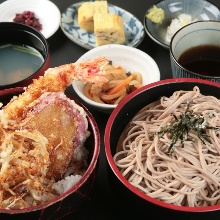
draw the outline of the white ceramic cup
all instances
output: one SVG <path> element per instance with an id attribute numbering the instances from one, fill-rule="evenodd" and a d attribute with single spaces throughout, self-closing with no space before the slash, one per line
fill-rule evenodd
<path id="1" fill-rule="evenodd" d="M 181 55 L 187 50 L 194 47 L 202 45 L 210 45 L 219 46 L 220 48 L 220 22 L 218 21 L 199 21 L 190 24 L 182 28 L 174 34 L 174 35 L 171 40 L 170 47 L 170 54 L 171 66 L 173 78 L 200 78 L 218 82 L 220 83 L 220 73 L 219 76 L 205 76 L 191 71 L 187 69 L 180 65 L 178 61 Z"/>

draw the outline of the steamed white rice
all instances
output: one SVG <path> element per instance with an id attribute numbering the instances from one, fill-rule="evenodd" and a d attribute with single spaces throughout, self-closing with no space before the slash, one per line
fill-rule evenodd
<path id="1" fill-rule="evenodd" d="M 73 186 L 80 180 L 82 176 L 75 174 L 77 175 L 72 175 L 68 176 L 61 180 L 53 184 L 52 187 L 57 193 L 61 195 L 62 194 L 67 191 Z"/>

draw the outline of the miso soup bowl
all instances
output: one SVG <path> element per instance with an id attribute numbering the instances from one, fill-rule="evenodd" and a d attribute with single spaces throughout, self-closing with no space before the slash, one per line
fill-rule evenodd
<path id="1" fill-rule="evenodd" d="M 208 206 L 198 207 L 180 206 L 174 204 L 170 204 L 158 199 L 154 198 L 135 187 L 132 183 L 125 178 L 116 164 L 114 157 L 117 151 L 118 143 L 123 132 L 131 119 L 144 107 L 158 100 L 164 96 L 169 97 L 176 91 L 182 90 L 185 91 L 191 91 L 195 86 L 199 87 L 201 94 L 208 96 L 213 96 L 220 100 L 220 84 L 208 80 L 188 78 L 177 78 L 162 80 L 146 85 L 129 95 L 116 106 L 109 118 L 106 125 L 104 137 L 105 151 L 108 163 L 108 178 L 112 193 L 118 206 L 124 212 L 124 219 L 136 219 L 137 215 L 143 217 L 143 219 L 168 220 L 196 220 L 219 219 L 220 213 L 220 204 Z M 142 161 L 139 161 L 138 165 L 134 161 L 136 157 L 142 157 L 141 154 L 148 155 L 149 151 L 136 151 L 135 147 L 130 145 L 130 147 L 138 153 L 133 157 L 132 152 L 130 155 L 130 160 L 127 156 L 127 163 L 124 158 L 124 166 L 126 166 L 127 173 L 137 166 L 145 168 L 145 164 L 148 162 L 148 157 Z M 143 140 L 145 135 L 143 133 L 138 136 L 139 130 L 134 128 L 132 132 L 130 133 L 140 146 L 145 146 L 149 143 Z M 136 182 L 141 181 L 141 178 L 136 177 Z M 130 164 L 130 169 L 125 165 Z M 164 170 L 161 168 L 158 166 L 158 170 Z M 143 116 L 143 121 L 147 118 Z M 148 129 L 147 124 L 144 129 Z M 121 160 L 123 160 L 123 155 L 121 155 Z M 157 168 L 153 167 L 154 168 L 157 173 Z M 152 175 L 150 171 L 148 175 Z M 152 155 L 152 160 L 155 158 Z M 154 188 L 154 183 L 151 184 Z M 155 183 L 157 180 L 155 176 L 155 178 Z"/>
<path id="2" fill-rule="evenodd" d="M 44 74 L 45 70 L 47 70 L 50 66 L 50 56 L 49 45 L 46 39 L 40 32 L 33 28 L 29 26 L 23 24 L 12 22 L 0 22 L 0 46 L 9 45 L 9 44 L 23 46 L 31 47 L 38 51 L 42 56 L 43 58 L 43 62 L 35 72 L 31 72 L 31 74 L 27 74 L 27 78 L 15 77 L 11 82 L 10 78 L 3 82 L 3 77 L 7 77 L 7 73 L 5 70 L 1 70 L 1 66 L 0 69 L 0 74 L 1 78 L 0 85 L 0 89 L 10 88 L 15 87 L 25 87 L 32 83 L 32 80 Z M 10 63 L 10 59 L 7 61 Z"/>
<path id="3" fill-rule="evenodd" d="M 171 40 L 170 47 L 170 58 L 171 64 L 172 74 L 174 78 L 197 78 L 209 80 L 220 83 L 220 72 L 218 76 L 212 76 L 205 74 L 204 75 L 197 72 L 192 71 L 186 68 L 179 63 L 179 59 L 184 52 L 195 47 L 204 46 L 204 45 L 220 47 L 220 21 L 198 21 L 185 26 L 175 33 Z M 205 59 L 200 57 L 199 59 Z"/>
<path id="4" fill-rule="evenodd" d="M 83 208 L 91 198 L 91 194 L 93 189 L 94 181 L 96 177 L 96 173 L 98 168 L 98 163 L 100 152 L 100 136 L 99 129 L 95 120 L 91 113 L 79 102 L 73 98 L 68 96 L 72 100 L 84 109 L 88 123 L 88 128 L 90 135 L 85 141 L 84 145 L 88 152 L 87 164 L 88 164 L 87 168 L 82 176 L 69 190 L 49 201 L 40 205 L 22 209 L 8 209 L 0 208 L 0 220 L 7 219 L 31 219 L 45 220 L 66 219 L 75 219 L 79 214 Z M 12 97 L 20 94 L 25 90 L 21 87 L 12 88 L 3 90 L 0 90 L 0 103 L 7 104 Z"/>

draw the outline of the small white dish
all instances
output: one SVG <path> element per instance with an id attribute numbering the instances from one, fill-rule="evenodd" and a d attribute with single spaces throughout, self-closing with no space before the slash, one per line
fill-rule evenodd
<path id="1" fill-rule="evenodd" d="M 110 45 L 105 45 L 93 48 L 80 57 L 76 62 L 81 62 L 103 56 L 107 57 L 115 65 L 119 65 L 127 71 L 134 72 L 136 71 L 142 74 L 143 86 L 160 80 L 160 72 L 158 67 L 155 61 L 146 53 L 136 48 L 123 45 L 112 44 Z M 96 102 L 90 99 L 85 96 L 83 90 L 85 85 L 83 82 L 75 80 L 72 84 L 73 88 L 78 96 L 91 107 L 101 112 L 107 113 L 111 113 L 117 105 L 108 104 L 104 104 Z"/>
<path id="2" fill-rule="evenodd" d="M 40 31 L 44 36 L 47 39 L 53 35 L 57 30 L 59 28 L 60 22 L 61 13 L 60 12 L 56 5 L 52 2 L 48 0 L 8 0 L 0 4 L 0 21 L 3 22 L 13 22 L 13 20 L 17 13 L 22 13 L 25 11 L 30 11 L 34 12 L 35 16 L 39 21 L 42 25 L 42 30 Z"/>
<path id="3" fill-rule="evenodd" d="M 220 12 L 218 8 L 210 2 L 202 0 L 164 0 L 155 4 L 158 8 L 162 8 L 164 10 L 165 16 L 164 21 L 160 24 L 156 24 L 154 23 L 146 17 L 150 8 L 147 11 L 144 18 L 144 27 L 146 32 L 153 41 L 154 41 L 163 47 L 167 49 L 169 49 L 170 42 L 166 41 L 167 28 L 170 24 L 172 20 L 176 18 L 181 14 L 187 14 L 191 16 L 193 21 L 210 20 L 219 20 L 220 18 Z"/>
<path id="4" fill-rule="evenodd" d="M 72 41 L 81 46 L 87 49 L 91 49 L 95 47 L 97 47 L 94 33 L 90 32 L 87 32 L 87 31 L 80 28 L 78 22 L 78 9 L 81 5 L 84 2 L 80 2 L 74 4 L 70 6 L 62 13 L 61 18 L 61 22 L 60 26 L 65 35 Z M 112 13 L 117 14 L 121 16 L 124 22 L 125 33 L 126 39 L 125 45 L 133 47 L 137 47 L 140 44 L 144 37 L 145 33 L 144 28 L 141 22 L 133 15 L 125 10 L 111 4 L 108 4 L 109 13 L 114 14 Z"/>

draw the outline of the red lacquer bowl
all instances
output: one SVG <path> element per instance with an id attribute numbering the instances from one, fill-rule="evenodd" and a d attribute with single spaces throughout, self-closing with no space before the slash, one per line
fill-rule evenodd
<path id="1" fill-rule="evenodd" d="M 31 47 L 35 49 L 39 52 L 40 52 L 43 57 L 44 61 L 40 67 L 31 75 L 26 78 L 22 79 L 18 81 L 12 81 L 11 83 L 7 81 L 7 85 L 3 83 L 3 79 L 0 79 L 0 89 L 10 88 L 15 87 L 25 87 L 32 83 L 33 79 L 37 78 L 42 75 L 44 75 L 44 73 L 50 66 L 50 54 L 49 45 L 46 39 L 40 32 L 33 28 L 29 26 L 20 23 L 8 22 L 1 22 L 0 25 L 0 45 L 5 45 L 9 44 L 18 45 L 23 45 Z"/>
<path id="2" fill-rule="evenodd" d="M 194 86 L 199 86 L 201 94 L 206 95 L 214 96 L 220 100 L 220 84 L 206 80 L 185 78 L 177 78 L 173 79 L 162 80 L 145 86 L 134 92 L 128 96 L 118 104 L 110 116 L 106 125 L 104 142 L 106 155 L 109 166 L 109 182 L 111 183 L 112 191 L 117 199 L 119 207 L 124 210 L 126 215 L 135 218 L 137 213 L 141 216 L 152 216 L 153 219 L 210 219 L 216 219 L 216 216 L 220 214 L 220 204 L 211 206 L 197 207 L 178 206 L 173 204 L 169 204 L 153 198 L 142 192 L 131 184 L 121 173 L 115 163 L 113 157 L 116 153 L 116 149 L 120 136 L 131 119 L 137 112 L 145 106 L 157 100 L 162 96 L 171 96 L 175 91 L 184 90 L 192 90 Z"/>
<path id="3" fill-rule="evenodd" d="M 82 208 L 84 204 L 90 200 L 90 196 L 92 191 L 97 169 L 99 156 L 100 152 L 100 135 L 98 127 L 95 120 L 91 114 L 86 107 L 73 98 L 69 97 L 75 101 L 78 105 L 82 107 L 85 111 L 88 122 L 88 128 L 91 133 L 85 142 L 85 146 L 89 152 L 88 161 L 88 167 L 86 171 L 79 181 L 71 188 L 68 191 L 52 200 L 41 205 L 33 207 L 20 210 L 16 210 L 0 209 L 0 219 L 45 219 L 49 220 L 60 219 L 64 216 L 68 218 L 71 217 L 71 214 L 75 213 Z M 5 105 L 13 97 L 11 96 L 17 95 L 23 92 L 23 88 L 19 87 L 8 89 L 0 90 L 0 101 Z"/>

